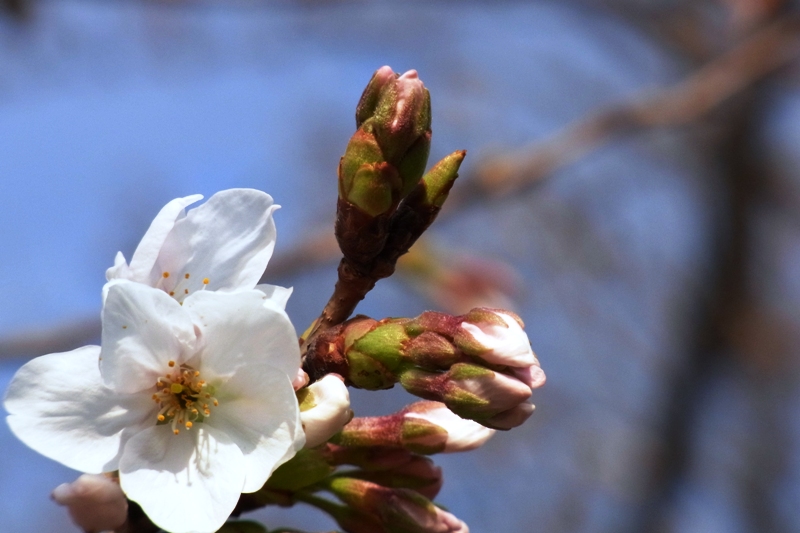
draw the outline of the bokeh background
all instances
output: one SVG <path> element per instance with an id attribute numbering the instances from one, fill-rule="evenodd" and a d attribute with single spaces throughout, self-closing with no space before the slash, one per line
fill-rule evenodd
<path id="1" fill-rule="evenodd" d="M 469 152 L 450 207 L 395 277 L 380 282 L 358 310 L 375 318 L 416 315 L 428 308 L 461 312 L 473 305 L 509 305 L 521 315 L 549 381 L 533 395 L 538 410 L 522 428 L 498 435 L 478 452 L 437 458 L 447 479 L 439 500 L 478 533 L 576 532 L 775 533 L 800 531 L 800 111 L 800 25 L 794 2 L 777 0 L 444 1 L 2 0 L 0 14 L 0 392 L 29 357 L 97 341 L 101 285 L 118 249 L 129 257 L 153 216 L 171 198 L 247 186 L 268 191 L 283 207 L 277 214 L 279 239 L 267 281 L 295 287 L 287 310 L 300 331 L 317 316 L 334 286 L 336 258 L 329 245 L 336 197 L 335 165 L 354 129 L 354 106 L 373 71 L 386 63 L 398 71 L 416 68 L 433 95 L 433 161 L 458 148 Z M 48 500 L 51 489 L 78 474 L 27 449 L 0 423 L 0 531 L 75 533 L 65 511 Z M 267 525 L 330 531 L 334 523 L 311 508 L 258 511 Z M 387 414 L 411 400 L 402 390 L 352 395 L 357 415 Z"/>

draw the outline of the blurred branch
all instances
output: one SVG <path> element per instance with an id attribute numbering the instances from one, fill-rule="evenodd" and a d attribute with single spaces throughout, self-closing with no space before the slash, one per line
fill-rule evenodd
<path id="1" fill-rule="evenodd" d="M 472 173 L 466 174 L 452 191 L 442 216 L 452 214 L 457 207 L 495 197 L 503 197 L 541 182 L 544 178 L 615 138 L 639 130 L 683 126 L 704 118 L 727 100 L 798 57 L 800 53 L 800 17 L 792 13 L 755 32 L 721 56 L 679 83 L 601 110 L 576 121 L 550 137 L 527 148 L 483 158 Z M 98 320 L 85 319 L 74 323 L 34 332 L 22 333 L 0 341 L 0 359 L 18 356 L 31 356 L 67 350 L 83 345 L 99 337 L 100 327 Z M 331 229 L 326 228 L 273 258 L 268 270 L 269 279 L 281 278 L 338 259 L 340 253 Z"/>
<path id="2" fill-rule="evenodd" d="M 101 332 L 100 322 L 98 318 L 85 317 L 76 321 L 55 326 L 26 331 L 4 338 L 0 339 L 0 358 L 23 357 L 32 357 L 44 354 L 68 351 L 90 343 L 95 339 L 99 340 Z"/>
<path id="3" fill-rule="evenodd" d="M 766 26 L 680 83 L 605 109 L 578 120 L 544 141 L 520 150 L 484 158 L 478 165 L 474 177 L 482 193 L 497 196 L 504 196 L 538 182 L 559 168 L 575 161 L 605 143 L 620 135 L 644 129 L 682 126 L 701 119 L 730 98 L 800 55 L 800 17 L 793 14 Z"/>

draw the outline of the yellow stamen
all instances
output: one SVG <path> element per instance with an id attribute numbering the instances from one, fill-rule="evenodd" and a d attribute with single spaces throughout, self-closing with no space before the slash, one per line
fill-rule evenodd
<path id="1" fill-rule="evenodd" d="M 163 272 L 163 278 L 168 278 L 170 274 L 168 273 L 170 272 Z"/>
<path id="2" fill-rule="evenodd" d="M 168 364 L 170 367 L 174 367 L 175 365 L 175 361 L 171 360 L 168 363 Z"/>
<path id="3" fill-rule="evenodd" d="M 203 280 L 203 284 L 205 285 L 209 284 L 209 278 L 204 278 Z"/>
<path id="4" fill-rule="evenodd" d="M 190 274 L 188 273 L 186 273 L 184 277 L 186 278 L 184 279 L 188 279 L 190 278 Z"/>

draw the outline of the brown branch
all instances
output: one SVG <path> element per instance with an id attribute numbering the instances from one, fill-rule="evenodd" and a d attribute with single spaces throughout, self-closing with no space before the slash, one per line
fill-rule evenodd
<path id="1" fill-rule="evenodd" d="M 543 142 L 521 150 L 485 158 L 478 164 L 473 177 L 481 194 L 504 196 L 538 182 L 559 168 L 573 162 L 615 137 L 635 130 L 682 126 L 698 120 L 717 108 L 728 99 L 767 75 L 798 57 L 800 53 L 800 16 L 790 15 L 770 24 L 735 46 L 730 51 L 708 64 L 680 83 L 605 109 L 576 121 Z"/>

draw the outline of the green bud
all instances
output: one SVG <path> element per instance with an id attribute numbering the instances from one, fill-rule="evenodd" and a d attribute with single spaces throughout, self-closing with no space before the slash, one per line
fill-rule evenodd
<path id="1" fill-rule="evenodd" d="M 422 205 L 441 208 L 447 197 L 458 175 L 459 168 L 466 155 L 466 150 L 459 150 L 447 156 L 440 161 L 429 171 L 423 176 L 420 184 L 423 189 L 424 193 L 422 201 Z"/>
<path id="2" fill-rule="evenodd" d="M 268 489 L 289 491 L 293 492 L 312 485 L 328 477 L 336 469 L 326 461 L 322 451 L 314 449 L 304 449 L 297 452 L 294 457 L 275 470 L 264 487 Z"/>
<path id="3" fill-rule="evenodd" d="M 414 143 L 403 156 L 398 165 L 398 172 L 401 178 L 402 184 L 401 198 L 406 197 L 420 181 L 424 173 L 429 156 L 431 140 L 431 131 L 425 131 Z"/>
<path id="4" fill-rule="evenodd" d="M 350 349 L 346 355 L 349 367 L 347 378 L 355 387 L 370 390 L 379 390 L 392 388 L 396 380 L 394 374 L 390 371 L 379 361 L 354 349 Z"/>
<path id="5" fill-rule="evenodd" d="M 387 86 L 395 81 L 398 77 L 389 66 L 383 66 L 376 71 L 362 94 L 356 109 L 356 125 L 359 129 L 362 124 L 374 114 L 377 105 L 382 93 Z"/>
<path id="6" fill-rule="evenodd" d="M 430 331 L 426 331 L 414 338 L 406 345 L 405 356 L 409 359 L 416 365 L 422 368 L 435 370 L 440 369 L 446 369 L 457 362 L 461 357 L 451 342 L 444 337 L 436 333 Z"/>
<path id="7" fill-rule="evenodd" d="M 399 192 L 401 183 L 396 170 L 386 163 L 378 163 L 374 164 L 365 164 L 361 166 L 352 178 L 350 188 L 344 191 L 346 200 L 357 207 L 369 216 L 376 217 L 393 209 L 399 199 Z"/>
<path id="8" fill-rule="evenodd" d="M 389 370 L 394 371 L 400 367 L 403 361 L 403 345 L 409 339 L 402 324 L 394 323 L 382 323 L 359 339 L 352 345 L 354 349 L 379 361 Z"/>
<path id="9" fill-rule="evenodd" d="M 421 418 L 411 417 L 404 417 L 401 428 L 401 440 L 404 448 L 415 453 L 426 455 L 437 453 L 443 451 L 447 442 L 448 434 L 447 430 L 433 423 Z"/>
<path id="10" fill-rule="evenodd" d="M 385 161 L 375 138 L 371 132 L 364 129 L 359 129 L 351 138 L 347 146 L 345 153 L 340 160 L 339 169 L 339 196 L 343 199 L 347 197 L 347 191 L 351 191 L 353 178 L 360 168 L 365 165 L 379 163 Z"/>
<path id="11" fill-rule="evenodd" d="M 375 328 L 378 323 L 376 320 L 363 316 L 358 316 L 344 323 L 343 333 L 344 337 L 344 349 L 346 351 L 359 339 Z"/>

